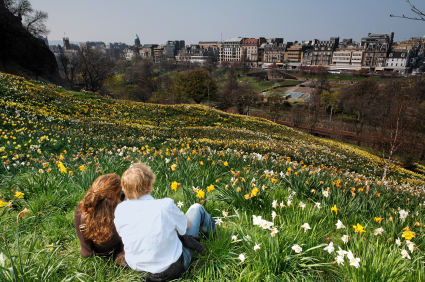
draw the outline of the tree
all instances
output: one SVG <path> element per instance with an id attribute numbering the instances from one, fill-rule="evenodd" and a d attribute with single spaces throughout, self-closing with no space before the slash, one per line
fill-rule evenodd
<path id="1" fill-rule="evenodd" d="M 105 86 L 107 91 L 112 92 L 115 98 L 124 96 L 126 93 L 126 87 L 125 82 L 123 78 L 123 75 L 111 75 L 105 80 L 104 85 Z"/>
<path id="2" fill-rule="evenodd" d="M 312 134 L 314 133 L 314 129 L 316 126 L 319 120 L 320 104 L 320 98 L 322 93 L 329 90 L 329 85 L 327 80 L 326 79 L 326 74 L 322 73 L 319 78 L 316 82 L 314 89 L 314 91 L 310 94 L 310 98 L 307 104 L 307 124 L 311 135 Z"/>
<path id="3" fill-rule="evenodd" d="M 179 73 L 176 80 L 176 86 L 179 92 L 185 97 L 189 99 L 193 99 L 196 103 L 200 103 L 205 100 L 209 98 L 214 96 L 216 92 L 218 87 L 216 82 L 211 79 L 207 71 L 201 68 L 198 68 L 193 70 L 187 71 L 183 73 Z"/>
<path id="4" fill-rule="evenodd" d="M 46 27 L 45 23 L 48 18 L 48 13 L 38 10 L 34 10 L 29 0 L 4 0 L 5 6 L 10 12 L 19 17 L 21 21 L 24 28 L 31 33 L 34 37 L 41 36 L 47 36 L 51 31 Z"/>
<path id="5" fill-rule="evenodd" d="M 293 127 L 298 128 L 299 128 L 302 123 L 303 123 L 304 119 L 303 112 L 304 114 L 304 109 L 303 105 L 295 104 L 291 109 L 291 116 L 290 116 Z"/>
<path id="6" fill-rule="evenodd" d="M 104 82 L 112 72 L 114 66 L 113 62 L 110 57 L 104 54 L 100 51 L 96 49 L 84 49 L 79 52 L 80 68 L 80 74 L 82 78 L 86 90 L 94 92 L 100 90 Z"/>
<path id="7" fill-rule="evenodd" d="M 326 107 L 331 106 L 330 121 L 332 121 L 333 106 L 336 104 L 339 99 L 340 93 L 339 91 L 324 91 L 320 96 L 321 100 L 325 103 Z"/>
<path id="8" fill-rule="evenodd" d="M 375 103 L 373 119 L 376 127 L 376 132 L 382 153 L 383 169 L 382 182 L 386 179 L 387 174 L 389 173 L 393 157 L 395 154 L 406 141 L 412 129 L 413 122 L 411 113 L 413 105 L 417 105 L 416 95 L 411 95 L 409 88 L 400 81 L 392 80 L 391 82 L 380 88 L 379 95 L 374 99 Z"/>
<path id="9" fill-rule="evenodd" d="M 356 137 L 357 145 L 360 145 L 362 139 L 363 131 L 364 127 L 366 123 L 370 123 L 370 119 L 373 115 L 374 107 L 373 102 L 375 101 L 379 91 L 379 86 L 377 82 L 371 79 L 366 79 L 353 86 L 347 90 L 344 90 L 341 96 L 341 103 L 345 113 L 355 117 L 355 122 L 354 124 L 356 132 Z"/>
<path id="10" fill-rule="evenodd" d="M 411 7 L 411 11 L 417 15 L 418 16 L 411 17 L 407 17 L 404 15 L 400 16 L 396 16 L 392 14 L 391 13 L 390 17 L 397 17 L 406 19 L 415 20 L 425 21 L 425 14 L 422 12 L 412 4 L 411 5 L 410 0 L 405 0 Z"/>
<path id="11" fill-rule="evenodd" d="M 78 56 L 73 55 L 70 57 L 68 57 L 61 53 L 60 58 L 60 62 L 62 63 L 63 69 L 65 75 L 65 79 L 69 85 L 70 89 L 73 90 L 75 80 L 80 70 L 80 61 L 78 57 Z"/>
<path id="12" fill-rule="evenodd" d="M 270 79 L 270 80 L 274 80 L 273 79 L 276 75 L 277 74 L 277 70 L 278 66 L 277 67 L 276 63 L 274 63 L 268 66 L 269 70 L 268 71 Z"/>
<path id="13" fill-rule="evenodd" d="M 227 69 L 230 65 L 231 65 L 229 61 L 222 61 L 221 64 L 221 66 Z"/>
<path id="14" fill-rule="evenodd" d="M 129 84 L 134 86 L 131 91 L 134 98 L 139 101 L 144 102 L 148 102 L 154 93 L 157 89 L 157 83 L 154 70 L 153 62 L 150 60 L 143 60 L 129 68 L 128 67 L 125 73 L 125 77 L 128 83 Z"/>

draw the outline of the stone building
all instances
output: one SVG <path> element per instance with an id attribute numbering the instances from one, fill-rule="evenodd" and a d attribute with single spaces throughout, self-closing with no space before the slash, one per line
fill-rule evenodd
<path id="1" fill-rule="evenodd" d="M 232 62 L 240 62 L 241 58 L 241 44 L 245 38 L 239 37 L 235 37 L 237 38 L 232 38 L 222 42 L 220 45 L 220 53 L 219 57 L 220 63 L 225 62 L 223 61 Z"/>
<path id="2" fill-rule="evenodd" d="M 153 59 L 155 54 L 155 53 L 154 49 L 158 47 L 158 44 L 146 44 L 141 47 L 139 52 L 142 59 L 149 59 L 147 58 Z"/>
<path id="3" fill-rule="evenodd" d="M 413 52 L 412 50 L 406 51 L 394 51 L 394 50 L 389 53 L 387 58 L 386 61 L 385 70 L 400 72 L 398 73 L 403 74 L 408 73 L 411 67 L 410 60 L 412 54 L 413 56 Z"/>
<path id="4" fill-rule="evenodd" d="M 241 44 L 242 49 L 241 60 L 249 66 L 256 67 L 258 66 L 258 62 L 259 56 L 258 51 L 260 43 L 260 39 L 250 38 L 248 39 L 244 39 Z"/>
<path id="5" fill-rule="evenodd" d="M 330 66 L 332 62 L 332 55 L 336 48 L 338 48 L 339 44 L 339 37 L 331 37 L 330 40 L 321 41 L 316 39 L 313 42 L 313 46 L 314 50 L 312 54 L 312 56 L 311 65 L 326 66 Z"/>
<path id="6" fill-rule="evenodd" d="M 295 69 L 302 65 L 304 60 L 304 55 L 306 51 L 313 48 L 312 41 L 304 41 L 301 43 L 295 41 L 294 44 L 286 48 L 285 57 L 285 63 L 288 63 L 291 68 Z"/>

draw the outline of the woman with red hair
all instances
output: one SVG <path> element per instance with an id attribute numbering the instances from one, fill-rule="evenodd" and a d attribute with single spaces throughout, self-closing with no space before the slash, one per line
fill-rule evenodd
<path id="1" fill-rule="evenodd" d="M 114 221 L 114 215 L 115 209 L 120 202 L 121 190 L 120 177 L 116 174 L 108 174 L 99 177 L 94 181 L 91 187 L 79 204 L 76 209 L 74 223 L 77 235 L 80 242 L 81 252 L 81 256 L 86 257 L 94 255 L 105 257 L 111 256 L 118 264 L 124 257 L 123 243 L 115 228 Z"/>

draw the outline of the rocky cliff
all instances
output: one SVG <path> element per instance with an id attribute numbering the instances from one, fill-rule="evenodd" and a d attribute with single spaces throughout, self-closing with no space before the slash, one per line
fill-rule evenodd
<path id="1" fill-rule="evenodd" d="M 19 18 L 15 16 L 6 9 L 3 1 L 0 1 L 0 71 L 17 75 L 29 77 L 35 79 L 41 77 L 53 83 L 60 83 L 60 78 L 57 63 L 54 55 L 45 44 L 43 40 L 36 38 L 29 33 L 22 25 Z"/>

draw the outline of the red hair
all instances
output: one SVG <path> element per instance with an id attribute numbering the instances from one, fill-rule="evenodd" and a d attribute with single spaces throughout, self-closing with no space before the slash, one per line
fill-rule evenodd
<path id="1" fill-rule="evenodd" d="M 116 207 L 120 201 L 121 188 L 119 175 L 115 174 L 107 174 L 99 177 L 95 180 L 83 199 L 81 200 L 79 208 L 80 213 L 84 215 L 84 222 L 85 226 L 84 233 L 84 238 L 91 240 L 95 243 L 98 244 L 106 242 L 112 238 L 113 236 L 117 234 L 114 223 L 114 212 Z"/>

